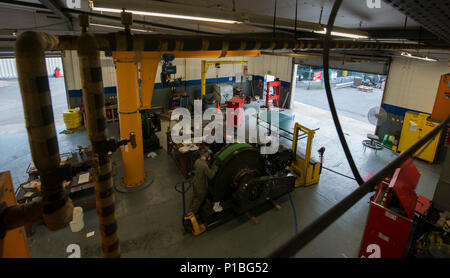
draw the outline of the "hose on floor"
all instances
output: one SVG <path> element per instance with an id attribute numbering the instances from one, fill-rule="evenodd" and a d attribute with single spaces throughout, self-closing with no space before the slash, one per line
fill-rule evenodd
<path id="1" fill-rule="evenodd" d="M 334 173 L 340 175 L 349 179 L 356 180 L 354 177 L 351 177 L 336 171 L 326 167 L 322 166 L 322 168 Z"/>
<path id="2" fill-rule="evenodd" d="M 295 206 L 293 202 L 292 195 L 291 197 L 290 191 L 288 194 L 290 202 L 294 217 L 295 230 L 295 234 L 299 233 L 298 232 L 298 227 L 297 216 Z"/>
<path id="3" fill-rule="evenodd" d="M 297 216 L 295 206 L 293 202 L 292 196 L 291 195 L 289 191 L 288 193 L 289 199 L 293 213 L 294 218 L 295 230 L 295 234 L 299 233 L 298 232 L 298 227 Z M 291 258 L 296 258 L 294 254 Z"/>
<path id="4" fill-rule="evenodd" d="M 325 89 L 330 109 L 332 116 L 338 135 L 340 141 L 350 167 L 356 180 L 359 185 L 362 185 L 364 182 L 356 166 L 346 140 L 338 117 L 331 90 L 329 72 L 329 59 L 330 53 L 331 35 L 331 31 L 333 27 L 339 8 L 342 4 L 342 0 L 336 0 L 334 4 L 328 21 L 327 30 L 324 42 L 323 53 L 323 59 L 324 77 Z"/>

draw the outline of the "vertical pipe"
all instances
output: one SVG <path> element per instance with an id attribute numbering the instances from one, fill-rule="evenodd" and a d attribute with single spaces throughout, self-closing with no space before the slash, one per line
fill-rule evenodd
<path id="1" fill-rule="evenodd" d="M 142 134 L 142 125 L 141 114 L 139 113 L 140 103 L 138 79 L 138 67 L 133 52 L 114 52 L 114 56 L 116 64 L 116 68 L 118 92 L 118 106 L 120 130 L 121 138 L 129 138 L 131 132 L 135 133 L 136 139 L 136 148 L 132 148 L 130 143 L 121 147 L 124 172 L 122 183 L 125 187 L 135 187 L 144 183 L 146 178 L 146 174 L 144 168 L 143 141 Z"/>
<path id="2" fill-rule="evenodd" d="M 96 200 L 96 205 L 104 257 L 120 257 L 120 248 L 117 230 L 117 224 L 115 210 L 115 200 L 113 187 L 112 168 L 111 159 L 107 147 L 107 133 L 104 102 L 104 92 L 98 43 L 93 35 L 88 33 L 83 33 L 80 37 L 78 43 L 78 50 L 80 73 L 82 82 L 83 100 L 86 113 L 86 119 L 88 134 L 93 146 L 93 172 Z"/>
<path id="3" fill-rule="evenodd" d="M 15 53 L 18 75 L 31 154 L 34 163 L 40 174 L 42 198 L 43 202 L 43 218 L 46 225 L 50 230 L 56 230 L 65 227 L 72 220 L 73 206 L 62 185 L 62 175 L 59 169 L 60 163 L 60 157 L 57 136 L 54 123 L 53 112 L 45 59 L 45 50 L 55 48 L 58 44 L 58 39 L 51 35 L 29 31 L 21 34 L 18 38 L 15 45 Z"/>

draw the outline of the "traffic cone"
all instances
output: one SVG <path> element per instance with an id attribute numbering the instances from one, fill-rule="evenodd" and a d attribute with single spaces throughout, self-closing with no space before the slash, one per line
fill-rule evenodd
<path id="1" fill-rule="evenodd" d="M 221 113 L 220 108 L 219 102 L 217 102 L 217 114 L 220 114 Z"/>

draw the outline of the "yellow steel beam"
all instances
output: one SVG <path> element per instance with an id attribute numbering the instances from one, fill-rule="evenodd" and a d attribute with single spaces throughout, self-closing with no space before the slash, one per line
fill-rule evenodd
<path id="1" fill-rule="evenodd" d="M 148 109 L 151 107 L 151 103 L 158 64 L 161 55 L 166 54 L 172 54 L 177 58 L 200 58 L 219 57 L 222 53 L 222 51 L 175 51 L 171 52 L 140 52 L 138 56 L 141 62 L 141 78 L 142 82 L 141 86 L 142 92 L 142 104 L 141 109 Z M 224 57 L 228 57 L 259 56 L 261 52 L 260 50 L 248 50 L 246 51 L 228 51 Z M 205 69 L 202 64 L 202 87 L 202 98 L 205 93 L 206 81 L 206 73 L 208 69 L 207 65 Z M 218 63 L 225 64 L 238 64 L 249 63 L 246 61 L 222 61 L 208 61 L 207 64 L 214 64 Z"/>
<path id="2" fill-rule="evenodd" d="M 203 100 L 203 97 L 206 93 L 206 74 L 208 70 L 210 65 L 221 64 L 248 64 L 248 61 L 220 61 L 222 60 L 210 61 L 202 60 L 201 63 L 201 97 Z"/>
<path id="3" fill-rule="evenodd" d="M 140 109 L 147 109 L 151 108 L 152 97 L 154 90 L 154 85 L 158 67 L 159 60 L 159 56 L 155 57 L 141 58 L 141 66 L 140 70 L 141 76 L 141 84 L 142 104 Z"/>
<path id="4" fill-rule="evenodd" d="M 167 51 L 163 52 L 141 52 L 140 54 L 141 58 L 150 58 L 159 57 L 163 54 L 173 54 L 177 58 L 214 58 L 212 57 L 219 58 L 223 51 L 171 51 L 173 52 Z M 261 52 L 260 50 L 248 50 L 246 51 L 228 51 L 224 57 L 242 57 L 259 56 Z"/>
<path id="5" fill-rule="evenodd" d="M 120 132 L 122 138 L 129 138 L 130 132 L 134 132 L 136 139 L 136 148 L 132 148 L 128 145 L 121 147 L 124 171 L 124 176 L 122 180 L 123 185 L 128 186 L 136 186 L 142 184 L 146 178 L 146 174 L 144 168 L 143 143 L 142 134 L 142 125 L 139 110 L 150 108 L 154 89 L 154 85 L 159 61 L 162 54 L 174 54 L 176 58 L 193 58 L 220 57 L 223 51 L 185 51 L 163 52 L 143 52 L 121 51 L 114 51 L 113 54 L 116 65 L 116 69 L 118 93 L 118 105 Z M 260 50 L 251 50 L 249 51 L 228 51 L 224 57 L 259 56 Z M 141 64 L 140 70 L 141 76 L 142 102 L 139 94 L 138 65 L 139 61 Z M 219 61 L 222 63 L 232 62 L 236 64 L 244 62 L 240 61 Z"/>
<path id="6" fill-rule="evenodd" d="M 134 132 L 136 139 L 136 148 L 132 148 L 130 143 L 121 147 L 124 172 L 122 182 L 124 186 L 132 187 L 142 184 L 146 178 L 146 174 L 144 168 L 143 144 L 141 116 L 139 110 L 141 106 L 139 94 L 138 71 L 138 66 L 135 60 L 134 52 L 113 52 L 114 59 L 116 64 L 116 69 L 118 92 L 117 96 L 118 102 L 119 123 L 120 127 L 120 134 L 122 138 L 129 138 L 131 132 Z"/>

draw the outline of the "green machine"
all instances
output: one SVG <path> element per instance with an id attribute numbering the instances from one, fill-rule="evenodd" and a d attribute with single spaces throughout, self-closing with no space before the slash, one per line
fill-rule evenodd
<path id="1" fill-rule="evenodd" d="M 214 178 L 208 182 L 209 190 L 208 196 L 202 205 L 199 210 L 199 223 L 209 230 L 227 221 L 246 213 L 258 214 L 266 209 L 273 208 L 273 201 L 290 192 L 294 189 L 295 181 L 296 177 L 289 173 L 288 167 L 291 163 L 294 157 L 292 151 L 280 146 L 279 151 L 273 154 L 265 155 L 261 154 L 259 147 L 248 144 L 232 144 L 226 146 L 216 154 L 212 163 L 220 166 Z M 188 230 L 193 228 L 184 226 Z"/>

